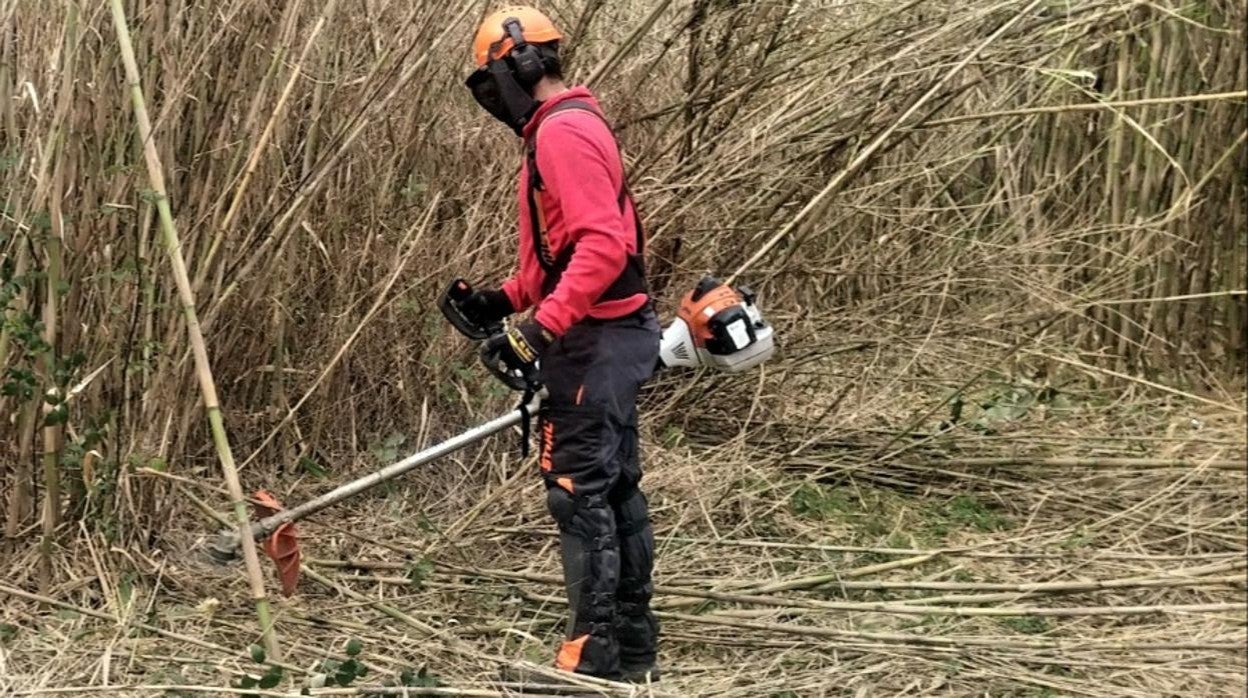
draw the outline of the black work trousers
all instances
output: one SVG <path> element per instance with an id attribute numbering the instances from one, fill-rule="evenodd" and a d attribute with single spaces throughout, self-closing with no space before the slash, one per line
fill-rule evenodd
<path id="1" fill-rule="evenodd" d="M 639 387 L 652 376 L 658 357 L 660 330 L 654 311 L 648 306 L 630 316 L 612 320 L 585 320 L 573 326 L 542 354 L 540 376 L 549 393 L 539 416 L 540 466 L 547 488 L 547 504 L 558 526 L 565 584 L 570 610 L 565 639 L 555 662 L 560 669 L 607 678 L 654 666 L 659 626 L 650 608 L 654 544 L 646 499 L 638 487 L 642 476 L 638 442 L 636 401 Z"/>

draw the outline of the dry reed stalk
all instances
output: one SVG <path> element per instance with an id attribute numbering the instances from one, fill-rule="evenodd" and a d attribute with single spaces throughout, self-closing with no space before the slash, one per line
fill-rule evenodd
<path id="1" fill-rule="evenodd" d="M 825 637 L 832 639 L 863 639 L 891 643 L 957 647 L 990 647 L 1024 649 L 1056 649 L 1066 651 L 1081 649 L 1105 651 L 1166 652 L 1178 650 L 1208 650 L 1224 652 L 1240 652 L 1243 648 L 1238 642 L 1195 642 L 1146 644 L 1073 640 L 1065 642 L 1058 640 L 1013 640 L 998 638 L 960 637 L 913 635 L 889 633 L 846 631 L 791 624 L 755 622 L 721 617 L 702 616 L 665 612 L 660 612 L 658 617 L 701 625 L 737 628 L 803 636 Z"/>
<path id="2" fill-rule="evenodd" d="M 5 149 L 4 154 L 19 141 L 14 105 L 16 97 L 13 72 L 13 16 L 6 12 L 5 22 L 0 25 L 0 125 L 3 129 Z M 8 304 L 3 310 L 4 322 L 0 323 L 0 374 L 8 368 L 11 325 L 16 308 Z M 3 247 L 3 259 L 9 259 L 11 247 L 16 249 L 17 256 L 13 271 L 16 277 L 24 276 L 27 256 L 26 247 L 17 242 L 17 235 Z M 8 210 L 17 194 L 16 189 L 6 194 L 4 207 L 6 221 L 9 217 Z M 0 413 L 7 413 L 8 396 L 0 396 Z"/>
<path id="3" fill-rule="evenodd" d="M 261 634 L 268 653 L 277 660 L 281 657 L 256 546 L 251 534 L 250 517 L 221 414 L 208 354 L 195 309 L 195 301 L 181 251 L 181 245 L 165 188 L 163 169 L 147 114 L 140 76 L 121 0 L 112 0 L 111 8 L 121 54 L 133 100 L 133 105 L 138 134 L 143 146 L 148 173 L 174 278 L 183 308 L 189 341 L 192 347 L 204 408 L 210 424 L 217 453 L 230 496 Z"/>
<path id="4" fill-rule="evenodd" d="M 1096 607 L 1074 608 L 1007 607 L 943 609 L 930 605 L 940 603 L 983 603 L 1014 600 L 1020 597 L 1041 594 L 1075 594 L 1126 589 L 1185 588 L 1212 586 L 1232 588 L 1243 585 L 1244 575 L 1225 575 L 1196 578 L 1120 579 L 1081 582 L 1029 583 L 1017 584 L 995 583 L 846 581 L 836 583 L 833 588 L 843 591 L 1001 591 L 1010 593 L 915 598 L 907 600 L 911 604 L 926 604 L 922 607 L 881 603 L 859 603 L 851 604 L 757 594 L 733 594 L 672 585 L 655 585 L 655 594 L 720 601 L 735 604 L 836 611 L 853 611 L 923 615 L 926 609 L 934 609 L 932 615 L 994 616 L 1137 615 L 1152 613 L 1211 613 L 1238 609 L 1242 604 L 1214 604 L 1161 607 Z M 558 585 L 564 584 L 559 576 L 474 570 L 472 574 Z M 420 585 L 408 577 L 356 576 L 340 578 L 349 581 L 405 586 Z M 405 569 L 405 565 L 395 565 L 389 569 Z"/>
<path id="5" fill-rule="evenodd" d="M 934 97 L 945 83 L 969 64 L 975 57 L 1039 4 L 1034 2 L 1019 11 L 1007 22 L 942 76 L 887 129 L 883 131 L 805 205 L 801 211 L 745 261 L 727 278 L 730 283 L 764 257 L 781 241 L 792 233 L 810 215 L 821 209 L 824 201 L 839 191 L 849 179 L 870 161 L 872 157 L 887 141 L 889 137 Z"/>
<path id="6" fill-rule="evenodd" d="M 50 597 L 31 593 L 0 583 L 0 591 L 10 596 L 37 602 L 117 624 L 122 624 L 122 620 L 114 616 L 98 611 L 66 603 Z M 154 633 L 163 637 L 214 651 L 226 656 L 235 656 L 239 651 L 208 642 L 196 637 L 172 632 L 150 624 L 128 621 L 129 625 L 135 628 Z M 274 662 L 284 668 L 301 671 L 299 668 Z"/>
<path id="7" fill-rule="evenodd" d="M 302 76 L 303 67 L 316 43 L 317 38 L 327 22 L 332 18 L 337 4 L 337 0 L 327 0 L 311 31 L 297 60 L 291 68 L 290 75 L 266 124 L 245 164 L 241 178 L 227 209 L 221 227 L 226 231 L 230 230 L 242 200 L 254 175 L 262 154 L 266 149 L 273 134 L 275 127 L 284 114 L 284 109 L 296 83 Z M 204 266 L 209 266 L 216 250 L 216 243 L 222 239 L 218 237 L 209 251 Z"/>
<path id="8" fill-rule="evenodd" d="M 1144 458 L 1045 458 L 1023 457 L 1004 457 L 1002 458 L 961 458 L 944 464 L 971 467 L 1029 466 L 1033 467 L 1110 469 L 1115 468 L 1133 469 L 1138 468 L 1191 468 L 1233 471 L 1248 471 L 1248 461 L 1226 459 L 1203 462 L 1195 462 L 1172 459 Z"/>
<path id="9" fill-rule="evenodd" d="M 365 686 L 345 688 L 327 688 L 309 689 L 305 692 L 293 693 L 287 691 L 252 688 L 248 689 L 218 686 L 163 684 L 131 684 L 127 685 L 102 687 L 98 686 L 66 687 L 15 692 L 13 696 L 58 695 L 89 694 L 94 695 L 105 695 L 121 692 L 137 694 L 188 694 L 209 693 L 217 695 L 268 696 L 280 698 L 290 698 L 298 696 L 378 696 L 384 695 L 407 696 L 460 696 L 474 698 L 501 698 L 514 693 L 483 689 L 463 689 L 448 687 L 403 687 Z M 540 696 L 544 694 L 524 690 L 523 695 Z M 519 686 L 520 690 L 526 688 L 541 690 L 540 686 Z"/>
<path id="10" fill-rule="evenodd" d="M 1243 101 L 1248 99 L 1248 91 L 1236 91 L 1219 93 L 1180 95 L 1138 99 L 1033 107 L 976 114 L 969 114 L 925 121 L 919 128 L 935 127 L 966 122 L 1042 114 L 1061 114 L 1073 112 L 1112 110 L 1128 108 L 1221 101 Z"/>

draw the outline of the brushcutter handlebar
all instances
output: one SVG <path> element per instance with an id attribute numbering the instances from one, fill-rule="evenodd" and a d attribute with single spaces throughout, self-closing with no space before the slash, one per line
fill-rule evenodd
<path id="1" fill-rule="evenodd" d="M 464 305 L 474 293 L 472 286 L 463 278 L 457 278 L 450 282 L 439 299 L 438 307 L 450 324 L 466 338 L 474 342 L 482 342 L 504 331 L 501 323 L 497 322 L 482 324 L 471 318 L 469 313 L 465 311 Z M 492 375 L 510 388 L 517 391 L 535 391 L 541 389 L 534 375 L 526 375 L 510 369 L 483 346 L 479 354 L 481 362 Z"/>
<path id="2" fill-rule="evenodd" d="M 502 331 L 502 323 L 482 324 L 477 322 L 470 318 L 464 307 L 465 302 L 472 297 L 474 290 L 465 279 L 457 278 L 450 282 L 439 299 L 438 307 L 444 316 L 453 327 L 471 341 L 482 341 L 495 334 Z"/>
<path id="3" fill-rule="evenodd" d="M 479 353 L 480 360 L 489 373 L 513 390 L 520 391 L 536 392 L 541 390 L 541 385 L 537 376 L 537 365 L 535 364 L 526 371 L 510 368 L 500 357 L 497 351 L 491 348 L 488 342 L 481 346 Z"/>

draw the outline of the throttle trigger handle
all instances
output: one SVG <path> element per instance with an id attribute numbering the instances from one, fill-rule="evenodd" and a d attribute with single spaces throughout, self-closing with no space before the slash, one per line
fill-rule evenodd
<path id="1" fill-rule="evenodd" d="M 473 295 L 473 288 L 465 279 L 457 278 L 450 282 L 440 297 L 438 304 L 439 309 L 451 325 L 469 340 L 476 341 L 482 341 L 503 330 L 501 324 L 481 325 L 470 319 L 464 311 L 462 304 Z"/>

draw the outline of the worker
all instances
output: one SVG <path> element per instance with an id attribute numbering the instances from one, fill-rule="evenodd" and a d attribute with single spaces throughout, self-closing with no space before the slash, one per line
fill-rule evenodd
<path id="1" fill-rule="evenodd" d="M 650 608 L 654 544 L 647 502 L 639 487 L 642 476 L 638 443 L 637 391 L 651 375 L 658 359 L 660 328 L 646 286 L 643 261 L 644 234 L 627 184 L 620 149 L 594 95 L 585 87 L 569 87 L 564 83 L 559 51 L 562 35 L 549 18 L 532 7 L 510 6 L 486 17 L 472 42 L 476 67 L 466 83 L 480 105 L 525 141 L 525 155 L 518 182 L 519 270 L 499 288 L 478 291 L 463 305 L 473 321 L 485 326 L 533 308 L 536 312 L 485 342 L 483 353 L 516 372 L 534 376 L 548 392 L 538 416 L 539 466 L 546 486 L 548 510 L 559 528 L 562 566 L 571 615 L 555 663 L 558 669 L 604 678 L 642 682 L 658 680 L 656 654 L 659 626 Z"/>

